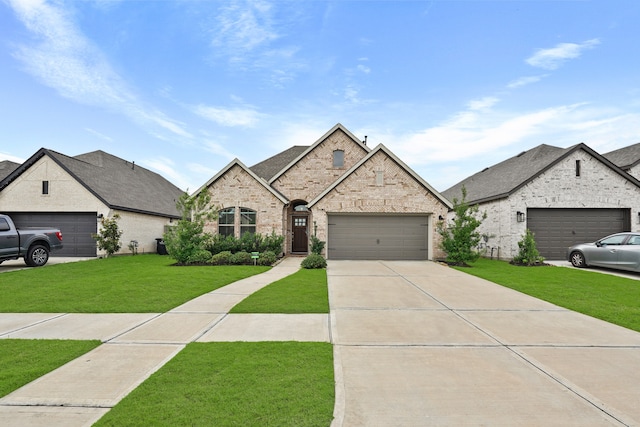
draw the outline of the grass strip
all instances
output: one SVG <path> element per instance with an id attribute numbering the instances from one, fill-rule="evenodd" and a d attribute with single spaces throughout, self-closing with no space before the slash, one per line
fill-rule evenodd
<path id="1" fill-rule="evenodd" d="M 297 272 L 273 283 L 251 295 L 232 308 L 231 313 L 283 313 L 288 314 L 311 313 L 328 313 L 329 309 L 327 283 L 326 270 L 322 269 L 302 269 Z"/>
<path id="2" fill-rule="evenodd" d="M 240 426 L 281 427 L 330 426 L 334 405 L 334 381 L 331 343 L 271 342 L 239 343 L 192 343 L 125 398 L 94 425 L 97 426 Z"/>
<path id="3" fill-rule="evenodd" d="M 456 268 L 461 271 L 479 277 L 571 310 L 575 311 L 631 329 L 640 331 L 640 281 L 592 271 L 553 266 L 537 267 L 527 267 L 515 266 L 503 261 L 480 259 L 470 268 Z"/>
<path id="4" fill-rule="evenodd" d="M 165 312 L 189 300 L 243 278 L 266 271 L 271 267 L 251 266 L 196 266 L 182 267 L 172 266 L 175 261 L 170 257 L 155 255 L 138 255 L 114 257 L 62 264 L 9 272 L 0 274 L 0 312 L 89 313 L 128 313 Z"/>
<path id="5" fill-rule="evenodd" d="M 0 344 L 0 398 L 38 378 L 97 347 L 102 343 L 98 340 L 89 340 L 85 341 L 73 340 L 37 340 L 15 339 L 1 339 Z"/>

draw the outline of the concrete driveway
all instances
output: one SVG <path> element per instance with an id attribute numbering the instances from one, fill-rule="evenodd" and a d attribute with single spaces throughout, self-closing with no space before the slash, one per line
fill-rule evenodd
<path id="1" fill-rule="evenodd" d="M 35 268 L 27 266 L 22 258 L 15 260 L 9 260 L 5 261 L 0 264 L 0 273 L 30 268 Z M 75 262 L 87 260 L 96 258 L 78 257 L 50 257 L 45 267 L 48 265 L 53 265 L 63 263 Z"/>
<path id="2" fill-rule="evenodd" d="M 427 426 L 492 425 L 569 426 L 640 425 L 640 333 L 582 315 L 431 262 L 329 261 L 328 274 L 337 386 L 334 426 Z"/>

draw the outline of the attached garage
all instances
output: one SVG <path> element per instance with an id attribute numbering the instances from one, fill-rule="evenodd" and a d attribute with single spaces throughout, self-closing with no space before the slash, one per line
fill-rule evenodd
<path id="1" fill-rule="evenodd" d="M 50 256 L 65 257 L 95 257 L 97 253 L 96 241 L 92 238 L 92 234 L 96 233 L 98 221 L 96 212 L 42 213 L 30 213 L 18 212 L 9 214 L 18 228 L 35 227 L 51 227 L 60 229 L 63 235 L 63 249 L 58 251 L 52 252 Z"/>
<path id="2" fill-rule="evenodd" d="M 550 260 L 556 260 L 565 259 L 567 248 L 577 243 L 592 242 L 607 235 L 631 230 L 630 215 L 630 209 L 578 208 L 572 209 L 530 208 L 527 211 L 527 227 L 534 233 L 537 247 L 542 256 Z"/>
<path id="3" fill-rule="evenodd" d="M 338 260 L 428 260 L 428 231 L 429 215 L 368 215 L 328 214 L 328 236 L 327 255 L 329 259 Z"/>

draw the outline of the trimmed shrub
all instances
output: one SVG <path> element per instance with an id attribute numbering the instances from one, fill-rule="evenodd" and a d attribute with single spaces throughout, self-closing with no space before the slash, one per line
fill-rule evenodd
<path id="1" fill-rule="evenodd" d="M 302 261 L 301 266 L 306 269 L 317 269 L 326 268 L 327 264 L 325 259 L 321 255 L 313 253 L 309 255 Z"/>
<path id="2" fill-rule="evenodd" d="M 192 264 L 207 263 L 211 260 L 212 256 L 210 252 L 206 250 L 202 249 L 193 252 L 188 258 L 186 263 L 188 264 Z"/>
<path id="3" fill-rule="evenodd" d="M 275 253 L 271 251 L 266 251 L 262 253 L 261 252 L 257 261 L 257 264 L 263 266 L 268 266 L 272 265 L 277 261 L 277 257 Z"/>
<path id="4" fill-rule="evenodd" d="M 244 251 L 240 251 L 231 255 L 229 259 L 229 263 L 233 265 L 242 265 L 251 264 L 252 262 L 251 254 L 248 253 Z"/>
<path id="5" fill-rule="evenodd" d="M 537 249 L 533 233 L 527 228 L 525 234 L 518 243 L 519 248 L 519 252 L 513 259 L 512 263 L 517 265 L 534 266 L 543 264 L 544 260 Z"/>
<path id="6" fill-rule="evenodd" d="M 325 246 L 325 242 L 320 240 L 316 236 L 312 236 L 310 239 L 311 243 L 311 252 L 314 254 L 321 255 L 322 251 L 323 250 Z"/>
<path id="7" fill-rule="evenodd" d="M 232 235 L 226 236 L 218 234 L 214 235 L 207 248 L 212 254 L 217 254 L 226 251 L 233 253 L 244 251 L 245 252 L 261 252 L 271 251 L 277 255 L 283 253 L 284 236 L 277 235 L 273 232 L 269 235 L 245 232 L 239 240 Z"/>
<path id="8" fill-rule="evenodd" d="M 223 251 L 212 256 L 210 262 L 211 264 L 218 265 L 228 265 L 230 262 L 230 258 L 233 254 L 229 251 Z"/>

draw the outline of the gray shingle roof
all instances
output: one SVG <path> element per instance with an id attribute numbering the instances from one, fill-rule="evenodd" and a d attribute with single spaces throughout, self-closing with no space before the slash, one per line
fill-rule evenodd
<path id="1" fill-rule="evenodd" d="M 269 180 L 310 147 L 308 146 L 294 146 L 267 159 L 250 167 L 251 171 L 261 178 L 268 182 Z"/>
<path id="2" fill-rule="evenodd" d="M 639 163 L 640 163 L 640 143 L 639 143 L 603 154 L 603 156 L 622 169 L 627 170 Z"/>
<path id="3" fill-rule="evenodd" d="M 161 176 L 142 167 L 102 151 L 96 151 L 72 157 L 50 150 L 42 148 L 23 164 L 0 183 L 0 190 L 8 185 L 44 155 L 48 156 L 55 161 L 89 191 L 111 208 L 115 209 L 179 218 L 180 214 L 176 207 L 176 201 L 184 192 Z"/>
<path id="4" fill-rule="evenodd" d="M 536 176 L 566 153 L 567 149 L 542 144 L 530 150 L 526 151 L 493 166 L 487 168 L 471 176 L 442 192 L 442 194 L 450 200 L 462 198 L 462 186 L 467 190 L 467 202 L 477 203 L 507 196 L 512 191 Z"/>
<path id="5" fill-rule="evenodd" d="M 583 150 L 634 184 L 640 187 L 640 181 L 625 172 L 614 163 L 582 143 L 564 149 L 543 144 L 481 171 L 471 176 L 441 193 L 450 200 L 462 199 L 462 186 L 468 191 L 466 201 L 472 204 L 481 203 L 506 197 L 550 168 L 565 157 L 577 150 Z"/>
<path id="6" fill-rule="evenodd" d="M 12 172 L 20 166 L 20 164 L 7 160 L 3 161 L 0 161 L 0 181 L 1 181 L 8 176 Z"/>

